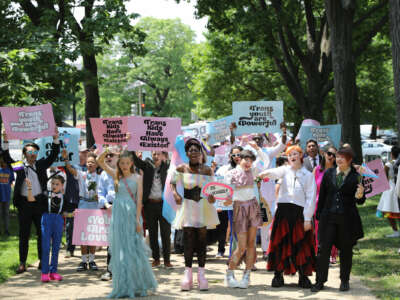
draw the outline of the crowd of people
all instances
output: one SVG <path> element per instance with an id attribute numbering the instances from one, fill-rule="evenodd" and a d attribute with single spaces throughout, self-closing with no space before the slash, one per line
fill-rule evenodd
<path id="1" fill-rule="evenodd" d="M 199 290 L 209 289 L 206 273 L 206 255 L 211 233 L 217 236 L 211 241 L 218 243 L 217 258 L 228 257 L 225 284 L 229 288 L 249 288 L 250 274 L 255 268 L 257 239 L 259 235 L 267 270 L 274 272 L 272 287 L 284 286 L 284 275 L 299 275 L 298 286 L 316 292 L 322 290 L 328 278 L 329 265 L 335 263 L 338 255 L 340 259 L 340 291 L 350 290 L 349 282 L 352 263 L 353 248 L 363 235 L 362 223 L 356 206 L 366 200 L 361 176 L 353 162 L 354 153 L 348 144 L 337 149 L 332 145 L 319 146 L 315 140 L 307 140 L 305 149 L 288 139 L 283 125 L 281 137 L 273 143 L 267 135 L 257 134 L 241 138 L 232 135 L 222 142 L 228 149 L 225 165 L 207 164 L 208 156 L 216 155 L 203 141 L 193 138 L 186 139 L 184 151 L 189 161 L 172 168 L 168 152 L 152 151 L 151 158 L 143 159 L 141 152 L 128 151 L 121 146 L 104 147 L 102 152 L 81 147 L 79 151 L 80 165 L 71 165 L 66 150 L 60 148 L 58 133 L 54 134 L 50 154 L 38 160 L 39 145 L 32 143 L 23 145 L 23 162 L 20 168 L 11 169 L 10 164 L 15 162 L 8 152 L 8 136 L 4 135 L 0 158 L 0 188 L 2 216 L 5 234 L 9 234 L 8 213 L 11 190 L 11 183 L 15 181 L 13 202 L 18 211 L 20 263 L 16 273 L 25 273 L 32 222 L 36 228 L 41 281 L 62 280 L 57 267 L 61 240 L 64 230 L 66 235 L 66 257 L 75 256 L 75 246 L 72 242 L 75 209 L 109 209 L 112 215 L 109 236 L 109 243 L 106 272 L 101 276 L 102 280 L 112 280 L 111 298 L 144 296 L 157 289 L 157 282 L 152 269 L 161 265 L 159 238 L 160 230 L 163 265 L 168 269 L 175 267 L 171 263 L 171 231 L 175 233 L 175 252 L 183 251 L 185 266 L 180 289 L 186 291 L 193 289 L 192 263 L 194 255 L 198 256 L 197 281 Z M 388 214 L 395 236 L 399 236 L 395 218 L 400 215 L 396 179 L 400 149 L 394 146 L 392 150 L 393 161 L 385 165 L 391 189 L 383 194 L 378 209 Z M 210 177 L 233 186 L 233 195 L 224 201 L 222 210 L 211 193 L 207 198 L 202 195 L 202 186 Z M 169 171 L 171 176 L 170 187 L 175 201 L 179 208 L 171 225 L 163 216 L 163 198 Z M 99 270 L 95 261 L 96 246 L 80 246 L 81 260 L 75 271 Z M 50 167 L 61 151 L 66 166 L 56 168 Z M 241 279 L 235 277 L 235 270 L 244 262 L 244 271 Z M 150 250 L 142 237 L 148 231 Z M 315 285 L 309 278 L 314 271 L 316 275 Z M 227 238 L 230 244 L 227 255 L 225 249 Z"/>

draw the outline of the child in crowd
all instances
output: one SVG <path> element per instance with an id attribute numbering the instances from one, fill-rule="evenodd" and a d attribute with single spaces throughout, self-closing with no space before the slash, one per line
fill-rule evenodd
<path id="1" fill-rule="evenodd" d="M 10 236 L 9 229 L 9 210 L 11 194 L 11 187 L 14 180 L 14 173 L 12 169 L 5 163 L 2 153 L 0 153 L 0 203 L 1 217 L 3 221 L 4 229 L 4 233 L 6 236 Z"/>
<path id="2" fill-rule="evenodd" d="M 63 198 L 65 178 L 60 175 L 54 175 L 51 180 L 51 189 L 48 194 L 48 201 L 46 207 L 46 211 L 43 213 L 41 222 L 42 244 L 42 255 L 41 260 L 42 264 L 41 273 L 41 282 L 49 282 L 50 280 L 54 280 L 58 281 L 62 280 L 62 276 L 57 273 L 58 257 L 61 241 L 63 230 L 63 225 L 64 223 L 62 215 L 64 202 Z M 26 181 L 28 192 L 28 202 L 34 202 L 35 199 L 32 193 L 32 185 L 29 179 L 26 179 Z M 52 250 L 52 254 L 50 266 L 49 267 L 50 245 Z"/>

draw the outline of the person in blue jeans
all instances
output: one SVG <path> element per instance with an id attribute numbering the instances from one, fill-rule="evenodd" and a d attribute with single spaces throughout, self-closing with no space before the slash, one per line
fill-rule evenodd
<path id="1" fill-rule="evenodd" d="M 51 189 L 48 193 L 47 209 L 42 216 L 41 222 L 42 244 L 42 255 L 41 260 L 42 264 L 41 273 L 41 282 L 48 282 L 52 280 L 58 281 L 62 280 L 62 276 L 57 273 L 58 261 L 58 257 L 63 231 L 63 226 L 64 222 L 62 217 L 64 200 L 63 201 L 64 185 L 65 179 L 60 175 L 55 175 L 51 180 Z M 29 179 L 26 179 L 28 194 L 28 201 L 35 201 L 32 192 L 32 185 Z M 52 256 L 50 265 L 49 266 L 50 248 L 51 247 Z"/>
<path id="2" fill-rule="evenodd" d="M 3 221 L 4 229 L 4 233 L 6 236 L 10 236 L 9 229 L 9 210 L 11 194 L 11 186 L 14 181 L 14 173 L 12 169 L 5 163 L 2 153 L 0 153 L 0 204 L 1 218 Z"/>

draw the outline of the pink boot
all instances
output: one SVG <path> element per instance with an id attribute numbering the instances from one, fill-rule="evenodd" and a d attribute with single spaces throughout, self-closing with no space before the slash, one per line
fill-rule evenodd
<path id="1" fill-rule="evenodd" d="M 203 291 L 208 290 L 208 282 L 206 278 L 205 277 L 205 269 L 199 267 L 198 270 L 197 278 L 200 291 Z"/>
<path id="2" fill-rule="evenodd" d="M 64 278 L 62 276 L 57 273 L 50 273 L 50 280 L 60 281 Z"/>
<path id="3" fill-rule="evenodd" d="M 184 276 L 181 282 L 181 290 L 184 291 L 189 291 L 193 286 L 192 269 L 193 268 L 186 267 L 184 272 Z"/>
<path id="4" fill-rule="evenodd" d="M 49 282 L 50 280 L 49 275 L 47 274 L 41 274 L 41 281 L 44 282 Z"/>

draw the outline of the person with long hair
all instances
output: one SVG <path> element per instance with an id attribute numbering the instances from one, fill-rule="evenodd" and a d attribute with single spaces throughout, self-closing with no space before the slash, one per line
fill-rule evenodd
<path id="1" fill-rule="evenodd" d="M 136 173 L 132 155 L 127 151 L 122 152 L 117 162 L 117 169 L 116 171 L 103 162 L 108 152 L 107 150 L 98 157 L 98 164 L 114 179 L 116 196 L 112 206 L 112 213 L 109 236 L 111 252 L 110 270 L 113 276 L 112 283 L 113 289 L 107 298 L 117 298 L 141 296 L 146 296 L 149 291 L 154 291 L 158 286 L 148 259 L 147 253 L 147 247 L 144 242 L 142 232 L 141 209 L 142 211 L 142 195 L 143 189 L 142 176 Z"/>
<path id="2" fill-rule="evenodd" d="M 285 151 L 288 158 L 288 165 L 266 170 L 260 173 L 260 178 L 282 179 L 277 202 L 277 209 L 274 217 L 268 253 L 267 269 L 275 272 L 272 282 L 272 287 L 280 287 L 284 285 L 283 273 L 286 275 L 299 273 L 299 279 L 298 286 L 302 288 L 311 288 L 311 282 L 308 277 L 315 271 L 315 243 L 314 234 L 312 230 L 311 220 L 314 213 L 315 207 L 316 184 L 313 174 L 306 169 L 302 164 L 302 158 L 303 154 L 302 149 L 296 145 L 290 147 Z"/>
<path id="3" fill-rule="evenodd" d="M 341 282 L 339 291 L 347 291 L 350 289 L 349 280 L 352 264 L 353 248 L 357 241 L 364 236 L 361 219 L 357 209 L 356 204 L 363 204 L 365 200 L 364 188 L 362 184 L 362 177 L 356 170 L 352 164 L 354 154 L 352 149 L 342 147 L 336 153 L 336 158 L 337 168 L 331 168 L 326 171 L 322 179 L 316 215 L 316 218 L 319 222 L 318 234 L 319 238 L 319 246 L 317 260 L 317 266 L 316 283 L 310 291 L 317 292 L 323 289 L 328 277 L 329 261 L 332 245 L 334 245 L 339 249 L 340 263 L 340 278 Z"/>
<path id="4" fill-rule="evenodd" d="M 211 204 L 215 202 L 215 198 L 211 195 L 206 199 L 201 197 L 201 188 L 206 179 L 206 176 L 213 176 L 213 172 L 211 168 L 205 165 L 206 160 L 206 156 L 200 142 L 197 139 L 191 138 L 185 142 L 185 152 L 189 159 L 189 163 L 179 165 L 173 175 L 171 182 L 171 187 L 174 198 L 177 204 L 182 206 L 178 212 L 174 221 L 174 227 L 178 229 L 183 229 L 185 268 L 184 275 L 181 284 L 181 290 L 188 291 L 193 287 L 192 270 L 193 254 L 197 251 L 198 261 L 198 275 L 197 277 L 199 290 L 208 290 L 208 282 L 205 276 L 206 250 L 207 242 L 207 229 L 214 229 L 219 223 L 218 216 L 215 207 Z M 183 198 L 177 190 L 177 182 L 183 183 L 184 189 Z"/>
<path id="5" fill-rule="evenodd" d="M 313 171 L 315 177 L 317 188 L 316 201 L 316 205 L 315 212 L 318 205 L 320 187 L 322 180 L 324 174 L 326 170 L 332 168 L 336 168 L 336 153 L 337 149 L 331 145 L 326 145 L 323 149 L 323 154 L 320 163 Z M 338 255 L 338 250 L 334 245 L 331 252 L 330 261 L 332 264 L 336 264 L 336 259 Z M 314 219 L 314 224 L 315 232 L 318 233 L 318 220 Z M 318 234 L 316 237 L 316 253 L 318 250 Z"/>

